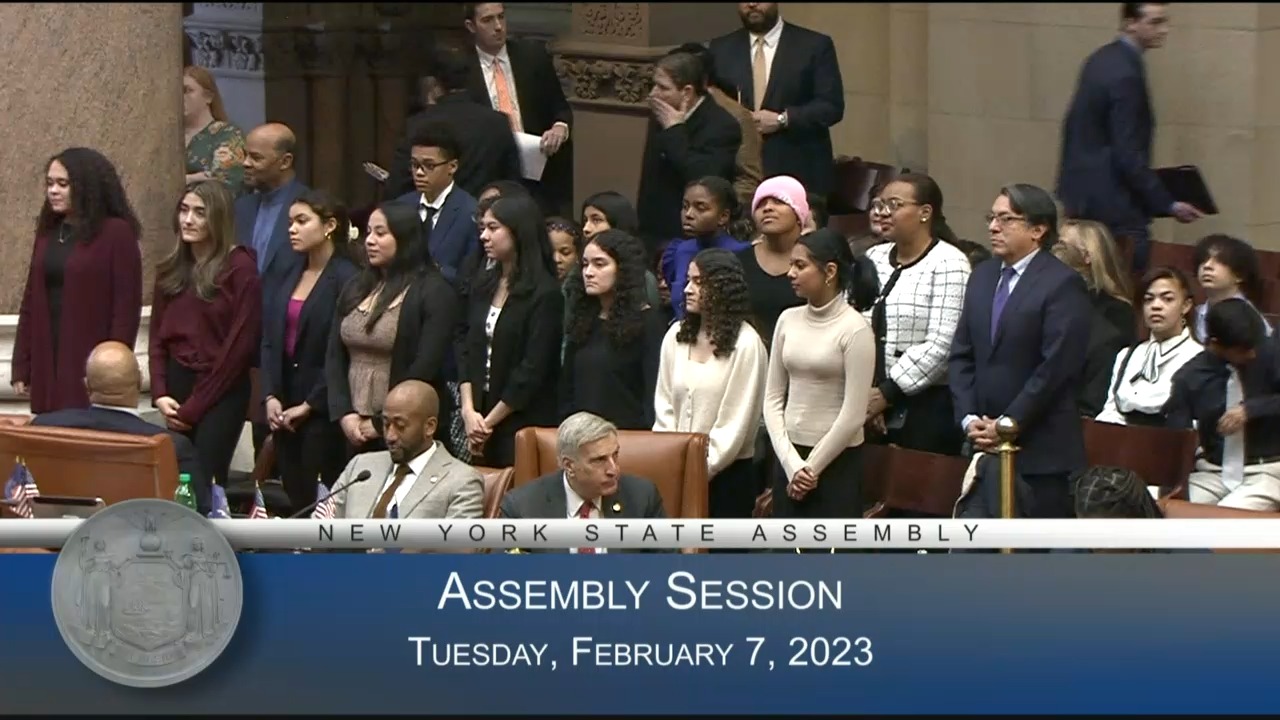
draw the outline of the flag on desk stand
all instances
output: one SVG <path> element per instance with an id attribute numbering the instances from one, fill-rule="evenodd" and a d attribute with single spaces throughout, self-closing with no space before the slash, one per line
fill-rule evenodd
<path id="1" fill-rule="evenodd" d="M 311 515 L 311 519 L 326 520 L 333 519 L 336 509 L 336 504 L 329 488 L 325 486 L 323 482 L 317 479 L 317 504 Z"/>
<path id="2" fill-rule="evenodd" d="M 22 458 L 18 457 L 8 480 L 5 485 L 5 498 L 14 503 L 13 512 L 21 518 L 32 519 L 34 516 L 31 504 L 32 499 L 39 497 L 39 490 L 34 479 Z"/>
<path id="3" fill-rule="evenodd" d="M 251 511 L 249 515 L 249 519 L 269 519 L 265 505 L 265 499 L 259 486 L 255 483 L 255 492 L 253 504 Z"/>
<path id="4" fill-rule="evenodd" d="M 207 516 L 213 519 L 227 519 L 231 518 L 228 502 L 225 491 L 215 480 L 212 485 L 211 495 L 212 495 L 212 509 Z"/>

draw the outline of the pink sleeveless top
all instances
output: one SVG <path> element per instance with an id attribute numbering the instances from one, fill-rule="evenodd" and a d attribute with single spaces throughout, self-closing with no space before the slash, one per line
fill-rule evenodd
<path id="1" fill-rule="evenodd" d="M 286 316 L 285 337 L 286 353 L 288 357 L 292 358 L 294 354 L 297 340 L 299 320 L 302 308 L 305 302 L 303 299 L 295 299 L 291 298 L 288 303 Z"/>

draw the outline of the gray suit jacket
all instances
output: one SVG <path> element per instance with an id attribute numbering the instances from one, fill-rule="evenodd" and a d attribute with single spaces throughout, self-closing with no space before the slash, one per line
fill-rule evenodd
<path id="1" fill-rule="evenodd" d="M 398 518 L 448 518 L 479 519 L 483 517 L 484 482 L 482 477 L 476 470 L 452 457 L 438 441 L 433 456 L 415 481 L 404 501 L 398 508 Z M 360 454 L 353 457 L 333 486 L 340 487 L 363 470 L 369 470 L 372 476 L 367 480 L 344 489 L 335 494 L 335 519 L 365 519 L 370 517 L 377 503 L 386 479 L 393 469 L 393 463 L 387 450 Z"/>
<path id="2" fill-rule="evenodd" d="M 569 516 L 563 471 L 557 471 L 541 477 L 506 494 L 501 505 L 501 516 L 514 519 L 561 519 Z M 659 491 L 654 483 L 645 478 L 624 474 L 619 477 L 618 490 L 612 495 L 602 498 L 601 507 L 603 519 L 662 519 L 667 517 Z M 562 553 L 567 549 L 545 550 L 531 550 L 525 552 L 539 552 Z M 634 550 L 616 549 L 610 553 L 638 552 Z M 668 550 L 656 550 L 651 552 L 671 552 Z"/>

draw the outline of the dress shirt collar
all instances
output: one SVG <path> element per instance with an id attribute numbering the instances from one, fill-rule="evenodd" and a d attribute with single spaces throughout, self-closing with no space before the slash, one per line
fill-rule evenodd
<path id="1" fill-rule="evenodd" d="M 477 46 L 476 50 L 482 62 L 487 66 L 491 66 L 496 61 L 501 61 L 507 69 L 512 67 L 506 45 L 496 54 L 490 54 L 483 50 Z"/>
<path id="2" fill-rule="evenodd" d="M 1134 39 L 1127 35 L 1122 33 L 1119 37 L 1120 42 L 1136 53 L 1141 57 L 1143 53 L 1143 49 L 1139 45 Z"/>
<path id="3" fill-rule="evenodd" d="M 429 448 L 425 451 L 409 461 L 410 476 L 416 480 L 423 472 L 433 456 L 436 448 L 437 443 L 433 442 Z"/>
<path id="4" fill-rule="evenodd" d="M 420 210 L 422 206 L 429 206 L 438 213 L 443 207 L 451 191 L 453 190 L 455 183 L 451 182 L 445 189 L 441 191 L 434 201 L 427 201 L 425 194 L 420 194 L 419 206 Z"/>
<path id="5" fill-rule="evenodd" d="M 297 182 L 296 177 L 278 187 L 271 190 L 264 191 L 260 190 L 258 192 L 260 196 L 260 204 L 264 206 L 270 205 L 274 205 L 281 201 L 285 190 L 293 185 Z"/>
<path id="6" fill-rule="evenodd" d="M 1025 272 L 1036 255 L 1041 251 L 1037 248 L 1011 266 L 1014 271 L 1016 276 L 1020 278 Z M 1011 267 L 1006 263 L 1002 265 L 1002 269 Z"/>
<path id="7" fill-rule="evenodd" d="M 100 403 L 92 403 L 92 407 L 102 409 L 121 412 L 130 414 L 136 417 L 141 417 L 140 411 L 135 407 L 108 405 Z"/>
<path id="8" fill-rule="evenodd" d="M 577 516 L 581 507 L 585 501 L 572 487 L 567 478 L 567 475 L 562 472 L 564 491 L 565 489 L 567 517 L 573 518 Z M 602 516 L 602 502 L 600 498 L 597 498 L 591 503 L 597 516 Z"/>
<path id="9" fill-rule="evenodd" d="M 755 33 L 749 33 L 752 51 L 754 50 L 756 43 L 763 37 L 765 47 L 771 49 L 776 48 L 781 36 L 784 22 L 780 16 L 773 27 L 761 36 Z"/>

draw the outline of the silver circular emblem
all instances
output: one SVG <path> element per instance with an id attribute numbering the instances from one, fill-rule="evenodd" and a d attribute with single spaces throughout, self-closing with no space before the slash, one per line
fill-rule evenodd
<path id="1" fill-rule="evenodd" d="M 228 542 L 207 519 L 180 504 L 160 499 L 134 499 L 109 506 L 89 518 L 69 537 L 56 562 L 52 585 L 53 613 L 61 635 L 74 654 L 89 668 L 110 681 L 133 687 L 160 687 L 182 682 L 210 666 L 223 651 L 233 635 L 241 615 L 243 585 L 236 557 Z"/>

